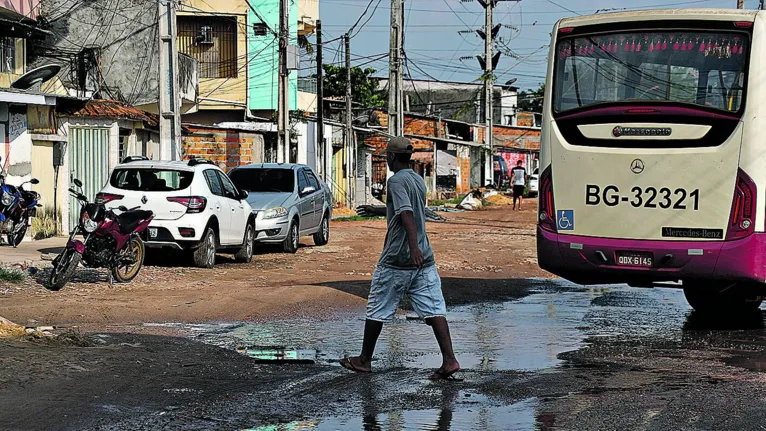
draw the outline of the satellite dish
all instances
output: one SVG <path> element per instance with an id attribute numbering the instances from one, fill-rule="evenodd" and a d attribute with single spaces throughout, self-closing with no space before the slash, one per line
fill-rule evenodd
<path id="1" fill-rule="evenodd" d="M 34 87 L 39 90 L 40 86 L 54 77 L 60 70 L 62 66 L 56 65 L 46 65 L 27 72 L 11 84 L 12 88 L 27 90 Z"/>

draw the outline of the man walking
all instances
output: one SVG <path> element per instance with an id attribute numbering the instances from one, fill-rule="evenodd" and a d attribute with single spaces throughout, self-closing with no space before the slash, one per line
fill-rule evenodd
<path id="1" fill-rule="evenodd" d="M 383 251 L 374 274 L 368 299 L 363 345 L 360 356 L 343 359 L 340 365 L 354 372 L 371 372 L 371 362 L 376 343 L 384 323 L 391 322 L 405 293 L 409 293 L 413 309 L 433 330 L 443 357 L 442 366 L 431 375 L 432 380 L 453 380 L 453 375 L 461 369 L 453 351 L 440 279 L 435 264 L 434 255 L 426 233 L 426 186 L 424 180 L 409 167 L 414 145 L 405 137 L 396 137 L 389 140 L 387 147 L 387 163 L 394 174 L 388 181 L 386 207 L 361 206 L 356 210 L 361 216 L 387 215 L 387 232 Z"/>
<path id="2" fill-rule="evenodd" d="M 517 166 L 511 170 L 511 179 L 513 186 L 513 196 L 514 194 L 513 210 L 517 210 L 517 200 L 518 202 L 518 210 L 520 211 L 522 206 L 523 196 L 526 186 L 527 174 L 525 168 L 522 167 L 522 160 L 517 160 Z"/>

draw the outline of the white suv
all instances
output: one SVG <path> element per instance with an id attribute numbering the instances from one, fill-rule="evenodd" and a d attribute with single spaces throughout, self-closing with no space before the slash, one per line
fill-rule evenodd
<path id="1" fill-rule="evenodd" d="M 217 251 L 234 253 L 238 262 L 248 262 L 252 259 L 255 222 L 251 207 L 247 200 L 247 192 L 238 190 L 222 170 L 207 160 L 193 159 L 187 162 L 150 161 L 144 157 L 131 156 L 115 167 L 107 184 L 96 197 L 96 201 L 105 203 L 108 209 L 123 206 L 129 208 L 138 207 L 153 211 L 155 215 L 144 238 L 147 247 L 193 251 L 194 264 L 199 267 L 211 268 L 215 263 L 215 256 Z"/>

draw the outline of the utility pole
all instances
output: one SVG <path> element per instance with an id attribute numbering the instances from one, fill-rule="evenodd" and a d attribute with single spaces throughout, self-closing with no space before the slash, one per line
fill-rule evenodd
<path id="1" fill-rule="evenodd" d="M 328 180 L 329 176 L 327 167 L 329 158 L 326 146 L 324 140 L 324 124 L 323 89 L 323 62 L 322 51 L 323 47 L 322 36 L 322 27 L 321 20 L 316 20 L 316 41 L 317 81 L 317 144 L 320 156 L 321 170 L 325 183 L 329 184 Z"/>
<path id="2" fill-rule="evenodd" d="M 492 14 L 494 6 L 496 0 L 489 0 L 485 8 L 485 63 L 484 67 L 485 79 L 485 112 L 486 134 L 485 140 L 487 148 L 485 155 L 484 172 L 484 186 L 492 177 L 493 128 L 493 103 L 494 71 L 492 57 L 493 39 L 492 35 L 493 25 L 493 18 Z"/>
<path id="3" fill-rule="evenodd" d="M 478 35 L 485 41 L 485 56 L 478 56 L 479 62 L 484 71 L 484 91 L 485 95 L 484 118 L 486 131 L 485 142 L 486 147 L 485 151 L 484 172 L 485 184 L 492 181 L 493 145 L 493 102 L 494 80 L 494 71 L 498 63 L 501 53 L 496 53 L 493 57 L 493 42 L 499 32 L 501 25 L 493 26 L 493 18 L 492 13 L 494 8 L 499 0 L 477 0 L 485 9 L 485 25 L 483 30 L 477 30 Z"/>
<path id="4" fill-rule="evenodd" d="M 158 18 L 160 51 L 159 80 L 160 91 L 159 98 L 160 160 L 180 160 L 182 156 L 181 151 L 181 124 L 179 110 L 180 102 L 178 72 L 178 58 L 176 8 L 175 0 L 160 0 L 158 4 Z"/>
<path id="5" fill-rule="evenodd" d="M 433 143 L 434 147 L 433 154 L 432 176 L 433 200 L 438 199 L 437 184 L 437 164 L 438 154 L 437 143 L 435 140 Z M 438 115 L 437 138 L 444 138 L 444 132 L 442 120 L 442 111 L 440 108 L 438 111 Z"/>
<path id="6" fill-rule="evenodd" d="M 346 86 L 346 111 L 345 115 L 346 131 L 345 147 L 346 169 L 346 175 L 347 191 L 346 196 L 349 207 L 353 208 L 353 188 L 352 179 L 356 179 L 352 171 L 355 164 L 353 159 L 355 143 L 353 138 L 354 136 L 352 125 L 352 89 L 351 85 L 352 81 L 351 67 L 350 38 L 348 32 L 344 36 L 346 75 L 347 79 Z"/>
<path id="7" fill-rule="evenodd" d="M 280 0 L 279 49 L 279 72 L 278 95 L 278 138 L 277 163 L 290 163 L 290 146 L 289 105 L 289 76 L 288 63 L 289 27 L 289 16 L 290 0 Z"/>
<path id="8" fill-rule="evenodd" d="M 390 41 L 389 64 L 389 99 L 388 114 L 389 120 L 388 133 L 392 136 L 404 136 L 403 127 L 404 120 L 403 105 L 403 96 L 402 54 L 404 11 L 403 0 L 391 0 L 391 22 Z"/>
<path id="9" fill-rule="evenodd" d="M 737 9 L 744 9 L 744 0 L 737 0 Z"/>

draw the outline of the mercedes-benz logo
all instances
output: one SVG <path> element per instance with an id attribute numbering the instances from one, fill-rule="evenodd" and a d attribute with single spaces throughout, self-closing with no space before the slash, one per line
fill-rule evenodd
<path id="1" fill-rule="evenodd" d="M 644 162 L 640 159 L 636 159 L 631 162 L 630 168 L 631 170 L 634 174 L 639 174 L 643 172 L 645 167 L 645 166 Z"/>
<path id="2" fill-rule="evenodd" d="M 146 204 L 148 200 L 146 196 L 147 195 L 143 195 L 141 199 L 141 202 L 144 204 Z"/>
<path id="3" fill-rule="evenodd" d="M 622 127 L 618 126 L 613 129 L 612 133 L 614 137 L 618 137 L 622 136 Z"/>

